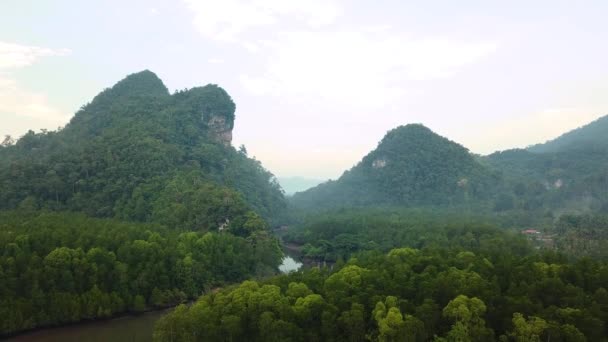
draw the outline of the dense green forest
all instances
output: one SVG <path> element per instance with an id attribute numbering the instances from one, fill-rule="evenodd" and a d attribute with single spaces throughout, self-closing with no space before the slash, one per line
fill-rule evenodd
<path id="1" fill-rule="evenodd" d="M 273 175 L 256 160 L 249 157 L 243 146 L 237 150 L 231 144 L 236 105 L 223 89 L 215 85 L 194 88 L 170 94 L 160 79 L 149 70 L 129 76 L 98 95 L 78 111 L 66 127 L 55 131 L 29 132 L 15 142 L 8 137 L 0 148 L 0 335 L 38 327 L 62 324 L 173 305 L 196 297 L 212 288 L 254 277 L 276 274 L 282 255 L 277 239 L 270 233 L 269 222 L 281 219 L 286 208 L 283 192 Z"/>
<path id="2" fill-rule="evenodd" d="M 555 237 L 557 249 L 570 255 L 591 257 L 595 259 L 608 260 L 608 215 L 586 214 L 588 215 L 565 215 L 561 217 L 550 231 Z"/>
<path id="3" fill-rule="evenodd" d="M 542 224 L 546 215 L 557 219 L 562 213 L 608 212 L 608 147 L 606 138 L 608 134 L 608 116 L 566 134 L 545 144 L 533 146 L 526 150 L 518 149 L 497 152 L 488 156 L 477 156 L 470 153 L 465 148 L 438 135 L 422 125 L 407 125 L 389 131 L 376 148 L 337 180 L 327 182 L 306 191 L 296 194 L 291 201 L 292 205 L 299 210 L 320 210 L 327 208 L 395 206 L 412 208 L 422 207 L 501 215 L 506 213 L 513 218 L 520 217 L 519 225 Z"/>
<path id="4" fill-rule="evenodd" d="M 376 248 L 357 253 L 345 263 L 340 261 L 331 268 L 314 268 L 257 282 L 250 281 L 202 297 L 192 306 L 180 306 L 157 323 L 154 336 L 159 341 L 462 341 L 606 341 L 608 313 L 608 263 L 586 258 L 570 261 L 566 256 L 553 252 L 536 253 L 530 244 L 518 234 L 512 234 L 490 226 L 469 222 L 464 226 L 444 226 L 440 223 L 427 223 L 425 229 L 414 229 L 408 235 L 425 234 L 412 243 L 407 239 L 394 244 L 414 244 L 417 248 L 400 247 L 385 253 Z M 377 228 L 371 221 L 370 230 Z"/>
<path id="5" fill-rule="evenodd" d="M 350 170 L 345 172 L 338 181 L 329 181 L 307 191 L 296 194 L 291 202 L 298 208 L 325 208 L 330 207 L 395 205 L 412 207 L 421 206 L 440 206 L 459 205 L 466 206 L 472 200 L 490 199 L 498 184 L 496 177 L 490 169 L 480 164 L 465 148 L 434 133 L 422 125 L 412 124 L 393 129 L 386 134 L 376 149 L 363 158 L 359 163 Z"/>
<path id="6" fill-rule="evenodd" d="M 206 192 L 204 187 L 225 188 L 226 196 L 235 197 L 236 193 L 259 214 L 266 219 L 279 217 L 285 206 L 282 190 L 271 173 L 264 169 L 258 161 L 248 158 L 244 148 L 237 150 L 229 145 L 235 116 L 235 104 L 227 93 L 215 84 L 177 92 L 171 96 L 161 80 L 152 72 L 144 71 L 127 77 L 113 87 L 102 92 L 80 110 L 66 127 L 57 131 L 29 132 L 13 145 L 0 149 L 0 209 L 24 208 L 80 211 L 96 217 L 108 217 L 150 222 L 163 215 L 158 208 L 167 204 L 191 211 L 195 204 L 174 196 L 167 202 L 186 177 L 194 186 L 193 192 L 199 191 Z M 232 217 L 217 217 L 217 226 Z M 207 201 L 223 201 L 220 190 L 216 199 Z"/>
<path id="7" fill-rule="evenodd" d="M 559 251 L 571 258 L 586 256 L 596 259 L 608 261 L 608 216 L 599 214 L 575 215 L 563 215 L 557 221 L 549 217 L 542 226 L 536 226 L 540 236 L 524 236 L 520 227 L 512 228 L 513 221 L 520 221 L 519 217 L 513 218 L 509 216 L 464 215 L 458 212 L 434 211 L 426 209 L 367 208 L 365 209 L 344 209 L 313 214 L 302 218 L 288 231 L 281 236 L 286 243 L 302 246 L 301 251 L 303 257 L 315 262 L 328 262 L 345 261 L 356 252 L 376 250 L 387 252 L 392 249 L 402 247 L 419 249 L 429 246 L 441 247 L 446 245 L 470 248 L 469 241 L 473 240 L 472 227 L 476 227 L 477 234 L 483 228 L 490 232 L 494 227 L 500 228 L 503 233 L 499 238 L 513 244 L 517 241 L 523 242 L 527 239 L 533 241 L 531 247 Z M 525 254 L 531 253 L 529 248 Z M 498 236 L 494 231 L 491 235 Z"/>
<path id="8" fill-rule="evenodd" d="M 181 231 L 156 224 L 129 223 L 110 219 L 93 219 L 82 214 L 21 212 L 0 212 L 0 312 L 0 335 L 36 327 L 76 322 L 84 319 L 103 318 L 128 311 L 137 312 L 184 302 L 216 287 L 257 276 L 274 274 L 283 255 L 276 240 L 255 215 L 241 225 L 246 228 L 241 234 Z"/>
<path id="9" fill-rule="evenodd" d="M 521 255 L 531 252 L 525 238 L 519 234 L 510 234 L 504 229 L 499 232 L 494 228 L 497 221 L 495 217 L 464 216 L 462 213 L 454 212 L 433 211 L 424 209 L 344 209 L 319 213 L 301 218 L 299 223 L 294 225 L 282 238 L 285 242 L 303 246 L 302 251 L 303 256 L 312 260 L 332 262 L 348 260 L 351 255 L 360 251 L 377 251 L 387 252 L 395 248 L 406 247 L 418 249 L 429 247 L 459 246 L 466 249 L 471 247 L 475 238 L 475 234 L 507 241 L 513 246 L 519 242 Z M 493 245 L 496 241 L 482 239 L 483 244 Z"/>
<path id="10" fill-rule="evenodd" d="M 302 257 L 313 264 L 328 265 L 262 281 L 249 281 L 213 294 L 207 294 L 191 307 L 181 306 L 156 324 L 155 340 L 277 341 L 605 341 L 607 336 L 608 302 L 608 217 L 598 213 L 605 210 L 607 184 L 604 172 L 608 155 L 599 142 L 556 151 L 512 150 L 483 157 L 471 155 L 463 147 L 438 136 L 421 125 L 408 125 L 389 132 L 376 149 L 338 180 L 328 182 L 294 197 L 290 228 L 281 237 L 287 244 L 300 247 Z M 525 228 L 537 228 L 532 235 L 521 234 Z M 606 131 L 596 123 L 591 124 L 594 131 Z M 604 136 L 595 134 L 592 139 L 601 140 Z M 568 211 L 585 215 L 563 215 Z"/>
<path id="11" fill-rule="evenodd" d="M 565 212 L 581 213 L 595 211 L 608 212 L 608 148 L 597 146 L 590 146 L 584 149 L 574 148 L 556 152 L 536 153 L 525 150 L 511 150 L 495 153 L 484 158 L 483 162 L 492 168 L 500 170 L 511 186 L 512 190 L 499 195 L 503 202 L 497 202 L 503 210 L 521 209 L 527 212 L 532 212 L 542 210 L 552 210 L 557 214 Z"/>
<path id="12" fill-rule="evenodd" d="M 587 212 L 608 212 L 608 138 L 608 116 L 604 116 L 595 121 L 566 133 L 559 137 L 545 143 L 532 146 L 526 149 L 517 149 L 494 153 L 482 159 L 489 166 L 499 170 L 515 185 L 514 200 L 527 201 L 524 207 L 528 209 L 544 207 L 553 209 L 559 213 L 566 212 L 582 213 Z M 524 188 L 532 189 L 525 193 Z"/>

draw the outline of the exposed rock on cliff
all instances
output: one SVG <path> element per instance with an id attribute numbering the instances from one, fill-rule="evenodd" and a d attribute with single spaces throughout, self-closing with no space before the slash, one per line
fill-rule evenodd
<path id="1" fill-rule="evenodd" d="M 193 88 L 179 95 L 179 101 L 188 105 L 191 112 L 197 115 L 204 129 L 209 140 L 226 146 L 230 146 L 232 141 L 232 132 L 234 125 L 236 106 L 225 90 L 216 85 L 211 84 L 206 86 Z"/>
<path id="2" fill-rule="evenodd" d="M 214 141 L 222 144 L 226 146 L 230 146 L 232 139 L 232 133 L 233 125 L 228 124 L 226 117 L 220 115 L 210 114 L 210 117 L 207 122 L 208 133 L 210 138 Z"/>

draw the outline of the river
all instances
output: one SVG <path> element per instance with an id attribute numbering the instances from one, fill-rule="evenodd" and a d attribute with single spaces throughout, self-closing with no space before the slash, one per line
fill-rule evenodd
<path id="1" fill-rule="evenodd" d="M 109 320 L 85 322 L 61 327 L 44 329 L 39 330 L 21 335 L 8 339 L 8 341 L 19 342 L 102 342 L 110 341 L 113 342 L 144 342 L 151 341 L 154 324 L 167 310 L 162 310 L 145 313 L 140 315 L 123 317 Z"/>
<path id="2" fill-rule="evenodd" d="M 133 316 L 127 316 L 119 318 L 107 320 L 86 322 L 61 327 L 42 329 L 7 339 L 8 341 L 17 342 L 104 342 L 108 341 L 115 342 L 146 342 L 152 340 L 153 327 L 155 322 L 169 310 L 160 310 Z M 298 262 L 290 255 L 285 255 L 279 269 L 282 273 L 287 273 L 298 270 L 303 264 Z"/>
<path id="3" fill-rule="evenodd" d="M 302 267 L 302 263 L 297 261 L 293 258 L 288 255 L 283 258 L 283 263 L 279 266 L 279 270 L 283 273 L 288 273 L 293 272 L 298 270 Z"/>

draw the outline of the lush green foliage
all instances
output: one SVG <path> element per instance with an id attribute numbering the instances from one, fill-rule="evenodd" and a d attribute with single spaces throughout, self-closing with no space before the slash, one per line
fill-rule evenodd
<path id="1" fill-rule="evenodd" d="M 521 234 L 523 228 L 509 229 L 513 219 L 509 217 L 485 216 L 464 216 L 460 213 L 443 211 L 433 211 L 422 209 L 367 209 L 329 211 L 304 217 L 287 232 L 282 234 L 282 239 L 289 244 L 300 246 L 302 256 L 312 261 L 322 261 L 333 262 L 347 259 L 354 253 L 366 250 L 388 251 L 394 248 L 407 247 L 419 249 L 427 247 L 445 246 L 448 240 L 452 248 L 463 248 L 477 251 L 472 241 L 481 239 L 486 247 L 486 254 L 497 247 L 494 239 L 507 240 L 511 246 L 519 244 L 519 249 L 509 252 L 518 255 L 525 255 L 531 252 L 530 247 L 524 240 L 528 238 Z M 539 238 L 531 236 L 535 248 L 554 249 L 573 258 L 585 256 L 608 261 L 608 215 L 563 215 L 556 221 L 551 220 L 541 227 L 535 227 L 543 234 Z M 503 226 L 501 233 L 497 233 L 494 226 Z"/>
<path id="2" fill-rule="evenodd" d="M 267 220 L 279 216 L 285 205 L 283 194 L 273 175 L 248 156 L 244 148 L 237 151 L 229 144 L 235 117 L 235 104 L 227 93 L 215 84 L 170 94 L 159 78 L 148 70 L 130 76 L 96 96 L 92 102 L 82 107 L 66 127 L 55 132 L 28 133 L 16 142 L 5 140 L 0 151 L 0 209 L 19 210 L 1 214 L 0 225 L 0 333 L 9 333 L 39 326 L 65 323 L 174 304 L 193 297 L 215 286 L 242 280 L 252 276 L 275 274 L 281 254 L 275 237 L 269 236 Z M 71 211 L 114 220 L 94 220 L 78 214 L 39 214 L 41 211 Z M 146 225 L 130 223 L 135 221 L 154 223 Z"/>
<path id="3" fill-rule="evenodd" d="M 295 196 L 291 201 L 297 209 L 316 209 L 331 207 L 351 207 L 386 206 L 450 208 L 468 212 L 507 213 L 520 225 L 539 224 L 547 218 L 555 218 L 565 212 L 583 213 L 590 211 L 608 211 L 608 146 L 605 138 L 608 134 L 608 116 L 581 128 L 573 131 L 545 145 L 539 145 L 527 150 L 510 150 L 483 157 L 473 156 L 463 147 L 437 135 L 421 125 L 410 125 L 394 129 L 387 134 L 376 149 L 368 154 L 362 161 L 335 181 L 330 181 Z"/>
<path id="4" fill-rule="evenodd" d="M 501 170 L 511 185 L 509 190 L 501 194 L 503 200 L 502 204 L 497 203 L 497 208 L 502 210 L 519 209 L 533 212 L 540 209 L 551 210 L 558 213 L 564 211 L 577 212 L 600 211 L 608 212 L 608 166 L 608 149 L 588 148 L 584 150 L 566 150 L 562 152 L 532 153 L 525 150 L 511 150 L 493 154 L 485 158 L 484 162 L 495 169 Z"/>
<path id="5" fill-rule="evenodd" d="M 301 223 L 291 228 L 282 238 L 291 244 L 303 245 L 302 254 L 305 259 L 328 262 L 331 267 L 311 269 L 258 282 L 249 281 L 218 293 L 205 295 L 191 307 L 181 306 L 157 323 L 155 338 L 159 341 L 181 340 L 186 341 L 429 341 L 606 341 L 608 316 L 608 262 L 589 259 L 573 259 L 572 254 L 605 257 L 601 249 L 605 239 L 607 219 L 602 216 L 566 216 L 547 230 L 559 248 L 571 254 L 566 256 L 547 249 L 538 252 L 521 232 L 496 228 L 479 217 L 464 218 L 461 214 L 420 210 L 357 209 L 334 211 L 303 218 Z"/>
<path id="6" fill-rule="evenodd" d="M 342 175 L 339 180 L 325 183 L 305 192 L 296 194 L 292 200 L 296 206 L 318 208 L 322 207 L 384 205 L 418 206 L 427 205 L 441 206 L 448 205 L 466 205 L 471 198 L 480 199 L 489 197 L 491 189 L 498 184 L 490 171 L 475 160 L 464 147 L 437 135 L 424 126 L 415 124 L 399 127 L 388 132 L 376 149 L 363 158 L 356 166 Z"/>
<path id="7" fill-rule="evenodd" d="M 331 265 L 218 289 L 253 277 L 261 279 L 275 274 L 282 254 L 275 238 L 268 233 L 269 223 L 284 222 L 285 199 L 276 179 L 241 147 L 237 152 L 229 143 L 235 118 L 235 104 L 227 93 L 215 84 L 170 94 L 155 74 L 147 71 L 129 76 L 84 105 L 66 127 L 55 132 L 28 133 L 16 142 L 7 137 L 0 146 L 0 211 L 0 240 L 0 334 L 174 305 L 204 294 L 193 306 L 181 305 L 157 324 L 155 338 L 160 341 L 494 341 L 606 341 L 608 317 L 607 217 L 596 215 L 558 217 L 567 211 L 608 211 L 608 119 L 604 118 L 543 145 L 481 157 L 417 124 L 399 127 L 387 133 L 376 149 L 339 178 L 294 196 L 293 226 L 281 238 L 301 249 L 304 258 Z M 555 248 L 568 254 L 540 250 L 518 231 L 500 230 L 487 222 L 509 227 L 542 229 Z M 341 209 L 321 214 L 319 208 Z M 309 216 L 297 217 L 308 209 Z"/>
<path id="8" fill-rule="evenodd" d="M 266 219 L 277 217 L 285 206 L 282 192 L 273 175 L 263 168 L 258 161 L 248 158 L 244 152 L 218 142 L 216 132 L 209 127 L 211 119 L 225 123 L 223 129 L 232 130 L 235 105 L 224 90 L 214 85 L 196 88 L 170 95 L 160 80 L 152 72 L 143 72 L 130 76 L 100 94 L 78 112 L 67 127 L 56 132 L 28 133 L 15 144 L 0 150 L 0 209 L 24 208 L 81 211 L 95 217 L 120 217 L 150 222 L 165 214 L 158 211 L 161 202 L 167 205 L 195 205 L 191 196 L 189 204 L 182 203 L 179 196 L 167 197 L 188 179 L 201 194 L 209 190 L 207 203 L 220 202 L 227 196 L 234 203 L 237 191 L 244 201 Z M 234 217 L 217 217 L 223 221 Z"/>
<path id="9" fill-rule="evenodd" d="M 96 96 L 92 102 L 82 107 L 66 127 L 55 132 L 28 133 L 16 142 L 6 138 L 0 150 L 0 210 L 13 210 L 0 215 L 0 335 L 40 326 L 59 324 L 170 305 L 195 297 L 215 286 L 276 273 L 282 254 L 274 237 L 269 234 L 267 220 L 279 217 L 285 206 L 283 193 L 273 175 L 257 161 L 248 157 L 243 147 L 238 151 L 229 144 L 235 117 L 235 104 L 227 93 L 215 84 L 170 94 L 159 78 L 148 70 L 130 76 Z M 55 212 L 79 212 L 83 214 L 51 214 Z M 91 216 L 108 219 L 95 220 Z"/>
<path id="10" fill-rule="evenodd" d="M 127 223 L 113 220 L 88 218 L 82 214 L 5 212 L 0 214 L 0 324 L 0 335 L 36 327 L 74 322 L 84 319 L 101 318 L 128 311 L 136 312 L 155 307 L 163 307 L 185 301 L 218 286 L 243 280 L 253 276 L 274 274 L 282 255 L 276 240 L 264 228 L 263 221 L 250 214 L 250 220 L 242 225 L 240 231 L 247 231 L 243 238 L 226 233 L 181 232 L 158 225 Z"/>
<path id="11" fill-rule="evenodd" d="M 450 213 L 426 210 L 372 209 L 343 210 L 308 216 L 282 236 L 286 242 L 303 246 L 302 251 L 304 257 L 316 260 L 333 262 L 340 259 L 345 260 L 354 253 L 363 250 L 377 250 L 386 252 L 394 248 L 407 247 L 419 249 L 427 247 L 436 247 L 449 245 L 453 248 L 461 248 L 477 251 L 477 248 L 483 248 L 487 254 L 497 251 L 523 256 L 531 251 L 523 236 L 518 233 L 510 233 L 505 230 L 499 231 L 487 222 L 491 219 L 484 219 L 480 217 L 466 217 L 458 213 Z M 507 240 L 510 246 L 518 246 L 515 250 L 503 251 L 499 244 Z"/>
<path id="12" fill-rule="evenodd" d="M 400 248 L 385 254 L 375 251 L 361 253 L 344 265 L 335 265 L 333 270 L 316 268 L 259 282 L 248 281 L 218 293 L 205 295 L 190 307 L 180 306 L 157 323 L 154 336 L 157 341 L 424 341 L 442 341 L 606 341 L 608 314 L 608 264 L 586 259 L 571 263 L 558 254 L 519 256 L 520 240 L 504 238 L 504 232 L 484 229 L 472 229 L 471 251 L 462 247 L 459 234 L 444 243 L 450 249 L 426 247 L 422 249 Z"/>
<path id="13" fill-rule="evenodd" d="M 561 217 L 554 227 L 551 231 L 555 240 L 557 249 L 571 255 L 592 257 L 596 259 L 608 260 L 608 216 L 604 215 L 566 215 Z"/>
<path id="14" fill-rule="evenodd" d="M 513 191 L 504 194 L 510 199 L 510 207 L 529 211 L 540 208 L 574 212 L 603 211 L 608 213 L 608 139 L 608 115 L 582 127 L 571 131 L 549 142 L 530 147 L 526 150 L 517 149 L 494 153 L 482 160 L 491 167 L 501 171 L 511 183 Z"/>

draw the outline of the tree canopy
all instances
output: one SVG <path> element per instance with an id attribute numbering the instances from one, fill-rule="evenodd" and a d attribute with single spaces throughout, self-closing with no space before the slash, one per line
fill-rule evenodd
<path id="1" fill-rule="evenodd" d="M 107 219 L 93 219 L 81 214 L 0 212 L 0 301 L 0 335 L 37 327 L 75 322 L 83 319 L 102 318 L 129 311 L 135 312 L 178 304 L 219 286 L 244 280 L 250 277 L 274 274 L 282 255 L 276 239 L 262 226 L 256 226 L 254 222 L 243 222 L 242 236 L 224 233 L 178 231 L 161 225 L 133 223 Z"/>
<path id="2" fill-rule="evenodd" d="M 519 249 L 520 242 L 507 239 L 497 230 L 487 234 L 504 250 L 478 249 L 473 252 L 463 247 L 453 247 L 449 240 L 440 247 L 425 246 L 421 249 L 399 248 L 384 254 L 376 250 L 357 253 L 348 262 L 324 268 L 313 268 L 260 281 L 249 281 L 203 296 L 193 306 L 180 306 L 157 323 L 154 335 L 156 341 L 370 341 L 547 341 L 605 341 L 607 336 L 608 298 L 605 286 L 608 282 L 608 263 L 583 258 L 574 262 L 557 253 L 526 253 L 525 257 L 507 251 Z"/>

